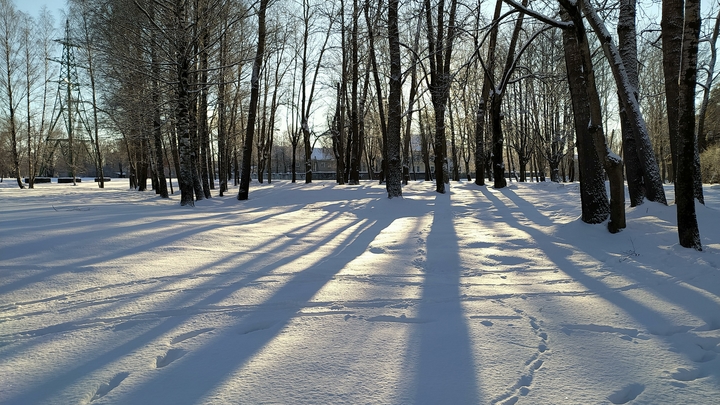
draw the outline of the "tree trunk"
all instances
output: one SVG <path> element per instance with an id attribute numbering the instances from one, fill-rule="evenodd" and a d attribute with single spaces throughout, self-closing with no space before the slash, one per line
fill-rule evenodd
<path id="1" fill-rule="evenodd" d="M 159 45 L 154 35 L 151 40 L 150 51 L 150 58 L 151 68 L 153 75 L 151 79 L 152 86 L 153 130 L 154 146 L 156 165 L 156 175 L 158 182 L 157 193 L 163 198 L 169 198 L 167 185 L 164 168 L 161 113 L 161 102 L 160 85 L 159 81 L 161 77 L 160 70 L 160 64 L 157 54 L 157 48 Z M 154 8 L 151 3 L 151 15 L 154 15 Z"/>
<path id="2" fill-rule="evenodd" d="M 621 0 L 620 5 L 620 13 L 617 27 L 619 50 L 627 75 L 629 83 L 634 88 L 633 97 L 638 100 L 638 87 L 639 83 L 636 35 L 636 0 Z M 625 171 L 631 208 L 642 204 L 645 198 L 645 187 L 642 167 L 640 163 L 636 142 L 632 130 L 632 124 L 625 109 L 621 104 L 620 113 L 623 150 L 623 156 L 625 164 Z"/>
<path id="3" fill-rule="evenodd" d="M 2 33 L 3 56 L 4 60 L 2 72 L 4 76 L 2 79 L 4 86 L 6 101 L 9 115 L 7 119 L 9 124 L 12 159 L 12 167 L 14 176 L 20 189 L 25 189 L 22 181 L 20 171 L 20 155 L 18 149 L 18 133 L 16 119 L 16 108 L 13 85 L 15 77 L 15 65 L 13 61 L 15 41 L 18 27 L 17 25 L 18 19 L 13 5 L 11 4 L 4 10 L 7 14 L 3 16 Z M 74 181 L 74 172 L 73 174 L 73 183 Z"/>
<path id="4" fill-rule="evenodd" d="M 333 150 L 336 163 L 336 182 L 341 185 L 345 184 L 344 177 L 344 173 L 345 169 L 344 164 L 344 154 L 343 148 L 344 146 L 342 137 L 343 127 L 342 129 L 343 121 L 341 116 L 342 112 L 341 106 L 342 100 L 341 85 L 337 82 L 336 90 L 337 95 L 335 113 L 331 130 L 332 132 Z"/>
<path id="5" fill-rule="evenodd" d="M 697 77 L 697 56 L 701 21 L 700 14 L 700 0 L 685 0 L 684 9 L 685 21 L 682 44 L 682 60 L 680 71 L 678 91 L 679 95 L 678 102 L 677 148 L 678 152 L 675 187 L 679 241 L 681 246 L 698 250 L 702 249 L 695 208 L 694 193 L 694 179 L 695 169 L 694 164 L 697 147 L 695 132 L 695 89 Z"/>
<path id="6" fill-rule="evenodd" d="M 451 0 L 448 14 L 447 37 L 445 33 L 445 0 L 439 0 L 437 4 L 437 18 L 435 23 L 433 19 L 433 13 L 429 0 L 425 0 L 424 4 L 427 22 L 430 72 L 429 90 L 434 112 L 434 121 L 435 137 L 434 141 L 436 184 L 436 192 L 445 193 L 445 184 L 446 180 L 444 169 L 447 162 L 445 124 L 445 116 L 451 83 L 450 78 L 450 62 L 452 55 L 452 49 L 455 33 L 455 18 L 457 6 L 457 0 Z"/>
<path id="7" fill-rule="evenodd" d="M 388 24 L 389 46 L 390 70 L 388 102 L 387 150 L 387 189 L 389 198 L 402 197 L 402 166 L 400 142 L 402 111 L 401 101 L 402 97 L 402 79 L 400 45 L 398 21 L 398 6 L 399 0 L 389 0 L 388 7 Z"/>
<path id="8" fill-rule="evenodd" d="M 178 28 L 176 69 L 177 77 L 177 107 L 176 111 L 179 163 L 178 181 L 181 194 L 181 206 L 194 206 L 194 193 L 192 167 L 192 149 L 190 133 L 189 101 L 189 78 L 190 62 L 187 55 L 188 50 L 185 1 L 177 0 L 176 5 L 176 23 Z"/>
<path id="9" fill-rule="evenodd" d="M 485 168 L 486 164 L 485 159 L 485 116 L 490 96 L 490 92 L 492 85 L 492 76 L 495 69 L 495 55 L 501 12 L 503 1 L 497 0 L 496 2 L 492 26 L 488 45 L 487 60 L 484 69 L 484 78 L 480 101 L 477 110 L 475 130 L 476 147 L 475 154 L 476 178 L 475 183 L 481 186 L 485 185 L 484 181 L 485 177 Z"/>
<path id="10" fill-rule="evenodd" d="M 230 170 L 229 163 L 229 154 L 227 138 L 226 91 L 226 75 L 227 43 L 226 34 L 222 34 L 219 43 L 219 60 L 220 68 L 219 73 L 217 101 L 217 133 L 218 165 L 219 195 L 224 197 L 224 192 L 228 191 L 228 174 Z"/>
<path id="11" fill-rule="evenodd" d="M 601 43 L 603 50 L 611 68 L 620 96 L 622 105 L 629 117 L 638 152 L 638 157 L 643 172 L 647 197 L 651 201 L 667 204 L 658 164 L 655 158 L 647 127 L 634 94 L 635 90 L 628 80 L 628 76 L 618 50 L 612 42 L 610 34 L 588 0 L 582 0 L 582 7 L 588 21 L 592 27 Z"/>
<path id="12" fill-rule="evenodd" d="M 417 27 L 413 47 L 413 61 L 410 68 L 410 83 L 409 96 L 407 104 L 405 127 L 405 130 L 403 142 L 404 157 L 403 161 L 404 166 L 408 168 L 408 175 L 404 178 L 403 183 L 407 184 L 409 177 L 410 167 L 414 166 L 411 161 L 413 160 L 412 141 L 412 119 L 414 106 L 416 101 L 416 97 L 418 85 L 417 72 L 417 60 L 414 58 L 418 51 L 422 24 L 422 16 L 420 16 Z M 413 172 L 415 172 L 414 167 L 413 168 Z"/>
<path id="13" fill-rule="evenodd" d="M 238 200 L 247 200 L 249 197 L 249 190 L 253 140 L 255 129 L 255 125 L 259 95 L 260 81 L 260 77 L 265 48 L 266 30 L 265 22 L 267 6 L 269 0 L 260 0 L 258 15 L 258 43 L 252 71 L 250 103 L 248 111 L 248 117 L 245 140 L 243 151 L 243 157 L 240 186 L 238 196 Z"/>
<path id="14" fill-rule="evenodd" d="M 507 182 L 505 178 L 505 166 L 503 156 L 503 150 L 504 142 L 502 130 L 502 114 L 501 105 L 502 99 L 500 94 L 494 91 L 490 98 L 491 120 L 492 146 L 492 153 L 491 158 L 492 160 L 494 188 L 502 188 L 507 186 Z"/>
<path id="15" fill-rule="evenodd" d="M 582 220 L 587 223 L 602 223 L 611 214 L 610 231 L 615 232 L 625 227 L 624 204 L 624 192 L 622 178 L 622 161 L 610 152 L 605 143 L 601 125 L 602 121 L 600 103 L 593 74 L 591 54 L 580 12 L 577 7 L 561 8 L 560 12 L 563 21 L 572 21 L 574 28 L 563 30 L 563 39 L 567 71 L 573 108 L 579 161 L 582 211 Z M 607 171 L 611 184 L 611 200 L 608 204 L 603 168 Z"/>
<path id="16" fill-rule="evenodd" d="M 382 87 L 374 42 L 375 37 L 369 13 L 370 0 L 365 0 L 364 7 L 364 14 L 366 21 L 368 32 L 368 37 L 369 55 L 372 66 L 374 83 L 375 83 L 381 135 L 383 142 L 383 160 L 389 162 L 388 151 L 388 130 L 389 122 L 386 123 L 387 118 L 385 112 Z M 357 32 L 354 24 L 353 39 L 353 66 L 357 65 L 357 57 L 358 53 L 357 44 Z M 356 74 L 355 68 L 353 67 L 353 88 L 355 85 L 354 83 Z M 390 194 L 389 185 L 385 186 Z M 361 156 L 357 156 L 358 162 Z M 389 27 L 390 21 L 387 22 Z M 390 38 L 391 44 L 393 40 Z M 393 62 L 391 61 L 391 67 Z"/>
<path id="17" fill-rule="evenodd" d="M 210 177 L 210 167 L 208 163 L 210 160 L 210 136 L 208 122 L 208 76 L 207 72 L 209 63 L 208 58 L 208 53 L 206 49 L 206 45 L 209 41 L 207 34 L 203 34 L 203 39 L 200 45 L 202 49 L 200 53 L 199 94 L 199 99 L 197 115 L 198 125 L 199 152 L 200 175 L 203 194 L 205 198 L 211 198 L 210 182 L 215 180 Z M 205 30 L 208 28 L 200 28 Z"/>

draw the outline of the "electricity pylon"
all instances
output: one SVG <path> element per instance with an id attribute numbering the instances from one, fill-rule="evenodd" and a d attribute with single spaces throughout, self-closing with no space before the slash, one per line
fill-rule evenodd
<path id="1" fill-rule="evenodd" d="M 49 149 L 48 163 L 50 162 L 55 151 L 59 145 L 69 169 L 73 184 L 75 184 L 76 172 L 76 160 L 75 143 L 81 143 L 87 150 L 87 140 L 83 134 L 85 131 L 90 134 L 85 106 L 81 94 L 74 49 L 79 46 L 71 40 L 69 19 L 66 23 L 65 37 L 55 41 L 63 45 L 62 56 L 60 60 L 53 60 L 61 65 L 55 104 L 53 111 L 53 116 L 48 137 Z M 57 124 L 62 117 L 67 138 L 51 138 Z"/>

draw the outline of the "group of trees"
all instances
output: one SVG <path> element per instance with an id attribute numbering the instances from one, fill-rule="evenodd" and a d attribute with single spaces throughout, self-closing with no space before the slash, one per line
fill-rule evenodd
<path id="1" fill-rule="evenodd" d="M 482 186 L 488 177 L 496 188 L 506 187 L 508 176 L 581 180 L 582 220 L 593 224 L 609 220 L 611 232 L 624 228 L 625 180 L 633 207 L 647 200 L 666 203 L 662 182 L 675 181 L 681 245 L 701 249 L 694 209 L 695 200 L 702 200 L 700 155 L 709 162 L 718 129 L 712 117 L 720 94 L 711 91 L 720 18 L 701 18 L 699 0 L 662 0 L 660 22 L 637 16 L 637 0 L 531 2 L 527 0 L 355 0 L 351 2 L 310 0 L 69 0 L 65 40 L 53 43 L 59 36 L 47 11 L 35 20 L 16 11 L 10 0 L 0 0 L 0 35 L 3 130 L 14 177 L 22 188 L 20 161 L 26 162 L 29 187 L 64 127 L 55 125 L 62 115 L 52 109 L 57 87 L 68 90 L 59 104 L 67 113 L 71 100 L 88 108 L 81 130 L 102 182 L 103 155 L 109 141 L 123 146 L 136 188 L 146 190 L 146 178 L 161 197 L 168 197 L 168 176 L 178 179 L 182 206 L 211 196 L 216 186 L 222 196 L 233 181 L 239 186 L 238 199 L 248 199 L 251 171 L 262 181 L 272 181 L 274 150 L 288 147 L 292 180 L 296 180 L 296 154 L 305 162 L 303 179 L 313 182 L 311 156 L 317 143 L 333 148 L 338 183 L 358 184 L 362 163 L 370 171 L 379 163 L 390 198 L 399 196 L 419 150 L 426 179 L 436 179 L 436 192 L 445 193 L 448 180 L 458 181 L 462 172 Z M 80 78 L 76 85 L 69 74 L 63 88 L 63 65 L 51 61 L 73 49 Z M 699 112 L 695 108 L 696 85 L 701 80 L 704 97 Z M 82 100 L 69 94 L 82 86 Z"/>

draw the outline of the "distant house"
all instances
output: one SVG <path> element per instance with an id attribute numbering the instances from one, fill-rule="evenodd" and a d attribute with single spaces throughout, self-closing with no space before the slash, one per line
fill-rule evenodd
<path id="1" fill-rule="evenodd" d="M 336 160 L 333 149 L 328 147 L 317 147 L 313 149 L 311 156 L 312 166 L 313 173 L 328 172 L 336 172 Z"/>

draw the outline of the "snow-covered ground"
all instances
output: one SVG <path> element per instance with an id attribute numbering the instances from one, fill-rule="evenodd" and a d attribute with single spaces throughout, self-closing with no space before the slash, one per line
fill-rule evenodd
<path id="1" fill-rule="evenodd" d="M 239 202 L 232 195 L 198 202 L 195 208 L 179 207 L 179 194 L 163 201 L 151 192 L 129 191 L 127 180 L 113 179 L 102 191 L 89 179 L 77 185 L 39 184 L 35 190 L 19 190 L 11 179 L 0 184 L 0 404 L 15 404 L 707 404 L 720 404 L 720 188 L 706 187 L 708 207 L 698 206 L 704 252 L 685 249 L 676 244 L 675 209 L 650 202 L 628 211 L 628 229 L 613 236 L 604 227 L 580 222 L 578 184 L 514 184 L 503 190 L 453 183 L 449 194 L 437 195 L 431 183 L 413 183 L 403 189 L 404 199 L 387 200 L 383 185 L 339 186 L 331 182 L 253 184 L 250 201 Z"/>

